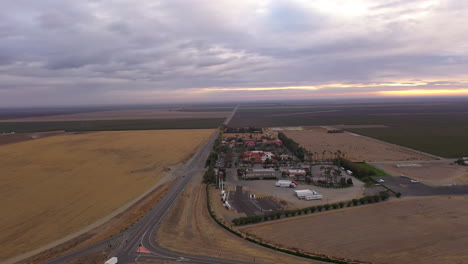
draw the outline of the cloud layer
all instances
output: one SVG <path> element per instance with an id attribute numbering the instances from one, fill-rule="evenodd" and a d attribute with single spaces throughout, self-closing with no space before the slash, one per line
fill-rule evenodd
<path id="1" fill-rule="evenodd" d="M 0 106 L 58 105 L 65 104 L 157 103 L 164 102 L 278 98 L 385 95 L 380 91 L 395 91 L 412 89 L 434 90 L 438 91 L 460 89 L 458 94 L 465 94 L 467 89 L 468 43 L 468 2 L 453 0 L 418 0 L 410 1 L 388 0 L 375 1 L 371 0 L 291 0 L 287 1 L 195 0 L 148 1 L 110 0 L 67 1 L 63 0 L 18 0 L 0 4 Z"/>

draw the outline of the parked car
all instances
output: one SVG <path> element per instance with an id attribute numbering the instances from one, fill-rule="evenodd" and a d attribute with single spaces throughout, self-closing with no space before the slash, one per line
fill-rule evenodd
<path id="1" fill-rule="evenodd" d="M 419 181 L 417 180 L 411 179 L 410 181 L 413 183 L 419 183 Z"/>
<path id="2" fill-rule="evenodd" d="M 379 179 L 378 181 L 379 183 L 383 183 L 386 182 L 382 179 Z"/>

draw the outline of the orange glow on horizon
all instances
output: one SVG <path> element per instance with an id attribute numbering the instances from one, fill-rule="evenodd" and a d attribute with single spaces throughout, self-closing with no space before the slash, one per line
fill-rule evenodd
<path id="1" fill-rule="evenodd" d="M 382 91 L 376 92 L 380 95 L 387 96 L 439 96 L 460 95 L 468 95 L 468 89 L 442 89 L 435 90 L 423 89 L 414 89 L 412 90 L 388 91 Z"/>
<path id="2" fill-rule="evenodd" d="M 381 83 L 359 84 L 360 83 L 352 84 L 342 84 L 338 83 L 310 86 L 289 86 L 267 87 L 220 87 L 202 88 L 196 89 L 192 92 L 197 93 L 218 92 L 235 91 L 264 91 L 287 90 L 305 90 L 314 91 L 329 88 L 358 88 L 381 87 L 414 87 L 418 86 L 427 85 L 427 82 L 417 81 L 410 81 L 406 82 L 402 81 L 403 82 Z"/>

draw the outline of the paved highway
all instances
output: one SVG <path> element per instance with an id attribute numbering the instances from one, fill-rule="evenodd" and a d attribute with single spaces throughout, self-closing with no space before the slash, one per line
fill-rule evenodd
<path id="1" fill-rule="evenodd" d="M 226 119 L 223 123 L 223 125 L 226 125 L 226 127 L 235 115 L 237 111 L 240 106 L 239 104 L 233 111 Z"/>
<path id="2" fill-rule="evenodd" d="M 133 263 L 139 260 L 158 259 L 163 260 L 186 261 L 192 263 L 201 263 L 212 264 L 219 263 L 223 264 L 248 263 L 239 261 L 181 253 L 175 252 L 161 247 L 155 240 L 155 234 L 161 222 L 185 188 L 196 175 L 205 172 L 204 166 L 207 158 L 213 147 L 214 142 L 219 134 L 218 129 L 196 154 L 183 166 L 176 171 L 175 175 L 182 175 L 165 195 L 143 218 L 130 228 L 123 232 L 113 237 L 97 243 L 50 261 L 46 264 L 55 264 L 72 261 L 74 258 L 95 252 L 100 248 L 109 244 L 113 246 L 114 249 L 110 257 L 115 256 L 119 258 L 119 263 Z M 227 118 L 225 123 L 228 124 L 233 115 Z M 236 106 L 234 113 L 237 109 Z"/>

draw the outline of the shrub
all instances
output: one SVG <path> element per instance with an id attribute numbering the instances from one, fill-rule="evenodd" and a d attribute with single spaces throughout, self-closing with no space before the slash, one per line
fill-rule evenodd
<path id="1" fill-rule="evenodd" d="M 384 201 L 388 199 L 389 197 L 389 195 L 385 192 L 380 192 L 380 199 Z"/>
<path id="2" fill-rule="evenodd" d="M 309 208 L 305 208 L 301 210 L 304 212 L 302 213 L 306 214 L 311 210 Z"/>
<path id="3" fill-rule="evenodd" d="M 340 202 L 338 203 L 340 208 L 343 208 L 345 204 L 344 202 Z"/>
<path id="4" fill-rule="evenodd" d="M 401 193 L 399 191 L 397 194 L 396 192 L 396 196 L 398 199 L 401 195 Z"/>
<path id="5" fill-rule="evenodd" d="M 323 207 L 322 205 L 319 205 L 316 207 L 319 212 L 322 211 Z"/>
<path id="6" fill-rule="evenodd" d="M 373 198 L 374 202 L 377 202 L 375 203 L 380 202 L 380 198 L 381 199 L 379 195 L 374 195 Z"/>
<path id="7" fill-rule="evenodd" d="M 331 205 L 333 209 L 337 209 L 339 206 L 339 205 L 335 203 Z"/>
<path id="8" fill-rule="evenodd" d="M 358 205 L 359 201 L 360 200 L 354 199 L 353 198 L 352 202 L 355 206 Z"/>
<path id="9" fill-rule="evenodd" d="M 325 204 L 324 207 L 325 210 L 329 210 L 330 206 L 330 204 Z"/>
<path id="10" fill-rule="evenodd" d="M 318 209 L 314 206 L 312 207 L 310 207 L 311 214 L 312 213 L 313 213 Z"/>

